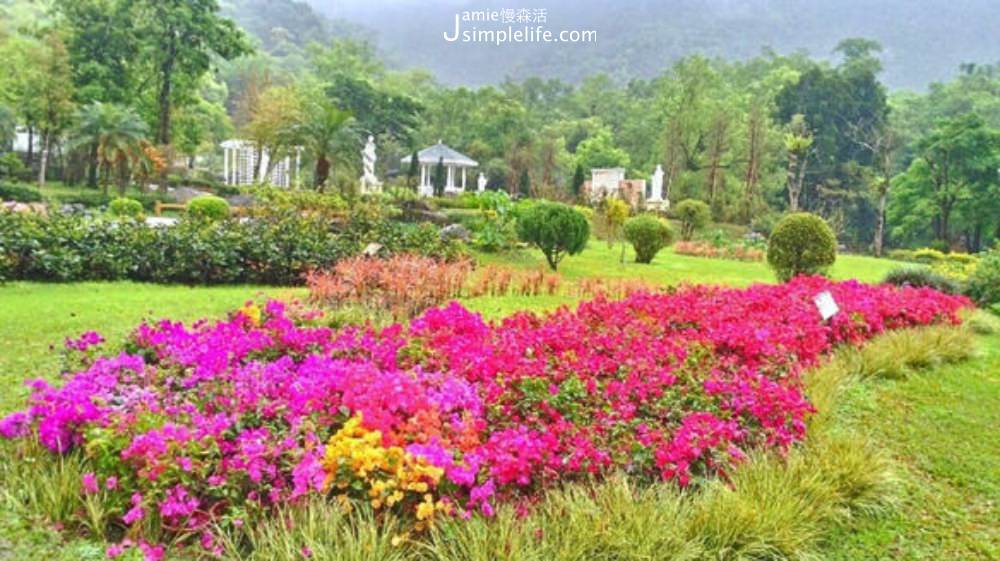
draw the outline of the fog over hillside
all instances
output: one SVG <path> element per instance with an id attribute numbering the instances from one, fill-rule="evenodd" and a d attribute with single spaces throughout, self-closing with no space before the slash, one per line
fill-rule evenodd
<path id="1" fill-rule="evenodd" d="M 655 75 L 677 58 L 694 53 L 730 58 L 752 57 L 768 47 L 783 53 L 804 50 L 815 56 L 826 57 L 841 38 L 862 36 L 878 40 L 884 45 L 885 81 L 893 88 L 923 89 L 930 82 L 952 76 L 961 62 L 992 63 L 1000 60 L 1000 11 L 997 0 L 639 0 L 624 2 L 589 0 L 534 0 L 527 2 L 460 0 L 308 0 L 320 12 L 373 29 L 380 48 L 396 65 L 428 67 L 445 83 L 473 85 L 500 81 L 506 76 L 521 78 L 534 75 L 574 80 L 595 72 L 605 72 L 621 80 Z M 496 45 L 447 43 L 441 35 L 453 28 L 456 11 L 504 8 L 546 8 L 548 29 L 595 29 L 599 34 L 597 44 L 547 44 Z"/>

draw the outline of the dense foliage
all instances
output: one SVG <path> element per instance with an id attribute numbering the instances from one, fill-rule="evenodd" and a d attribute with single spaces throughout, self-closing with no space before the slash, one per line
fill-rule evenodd
<path id="1" fill-rule="evenodd" d="M 369 243 L 381 243 L 389 253 L 407 251 L 443 257 L 453 255 L 453 244 L 440 240 L 436 228 L 387 223 L 353 223 L 341 232 L 333 230 L 329 221 L 319 217 L 306 217 L 293 213 L 243 220 L 230 219 L 213 222 L 201 220 L 183 220 L 170 227 L 150 227 L 140 222 L 107 220 L 89 217 L 57 214 L 50 217 L 0 212 L 0 280 L 76 281 L 81 280 L 132 280 L 166 283 L 216 284 L 246 283 L 286 285 L 303 283 L 306 272 L 331 266 L 340 259 L 357 254 Z"/>
<path id="2" fill-rule="evenodd" d="M 803 437 L 812 407 L 801 391 L 800 373 L 840 343 L 860 343 L 883 331 L 940 322 L 954 322 L 967 301 L 928 290 L 800 278 L 788 284 L 740 290 L 694 287 L 667 294 L 638 293 L 620 302 L 598 300 L 542 318 L 522 313 L 492 326 L 456 304 L 428 312 L 408 326 L 396 325 L 380 331 L 349 328 L 338 332 L 296 323 L 295 316 L 278 302 L 245 306 L 228 320 L 189 327 L 169 321 L 139 326 L 121 354 L 100 352 L 101 336 L 91 332 L 66 344 L 83 366 L 58 386 L 32 380 L 29 407 L 2 420 L 0 434 L 32 445 L 35 439 L 53 453 L 83 455 L 91 468 L 81 486 L 110 513 L 95 530 L 114 533 L 129 527 L 131 539 L 143 538 L 147 519 L 161 520 L 166 534 L 213 549 L 213 525 L 231 526 L 241 514 L 322 494 L 341 502 L 366 501 L 375 509 L 406 514 L 421 529 L 450 514 L 493 513 L 501 502 L 521 502 L 558 483 L 589 478 L 622 468 L 641 480 L 668 480 L 685 487 L 728 474 L 755 448 L 784 450 Z M 829 289 L 843 311 L 824 323 L 812 303 L 814 294 Z"/>
<path id="3" fill-rule="evenodd" d="M 652 215 L 644 214 L 630 219 L 624 223 L 624 237 L 632 245 L 635 252 L 637 263 L 650 263 L 661 249 L 668 246 L 673 240 L 673 231 L 665 220 Z"/>
<path id="4" fill-rule="evenodd" d="M 808 213 L 794 213 L 783 218 L 775 228 L 768 242 L 767 261 L 780 280 L 786 281 L 798 275 L 812 275 L 824 273 L 836 261 L 837 247 L 837 240 L 831 228 L 821 217 Z"/>
<path id="5" fill-rule="evenodd" d="M 999 245 L 989 252 L 980 260 L 973 273 L 968 277 L 966 290 L 966 294 L 981 306 L 988 307 L 1000 304 L 1000 243 Z"/>
<path id="6" fill-rule="evenodd" d="M 590 233 L 589 223 L 583 214 L 570 206 L 558 203 L 542 202 L 529 207 L 518 216 L 517 231 L 520 239 L 533 245 L 542 251 L 551 269 L 556 270 L 560 261 L 567 255 L 575 255 L 583 251 L 586 246 Z"/>
<path id="7" fill-rule="evenodd" d="M 222 171 L 218 142 L 237 135 L 279 159 L 303 148 L 301 184 L 336 190 L 350 198 L 357 189 L 358 151 L 371 132 L 379 145 L 378 176 L 391 178 L 401 157 L 440 140 L 479 161 L 490 189 L 560 200 L 575 199 L 593 167 L 624 166 L 628 177 L 641 180 L 662 164 L 665 190 L 673 201 L 692 199 L 708 203 L 714 220 L 759 226 L 781 212 L 807 210 L 834 223 L 841 242 L 855 250 L 882 253 L 883 246 L 938 244 L 980 251 L 1000 236 L 995 175 L 1000 159 L 1000 115 L 994 99 L 1000 73 L 994 65 L 963 64 L 954 80 L 929 87 L 927 94 L 889 93 L 881 82 L 881 46 L 864 38 L 843 39 L 830 62 L 771 53 L 735 62 L 689 55 L 666 66 L 651 61 L 643 79 L 622 82 L 602 73 L 584 77 L 577 84 L 536 77 L 476 88 L 442 86 L 422 70 L 391 70 L 355 28 L 329 27 L 298 2 L 154 2 L 147 0 L 56 0 L 48 14 L 17 0 L 19 17 L 0 25 L 0 55 L 12 71 L 0 77 L 0 140 L 8 139 L 15 124 L 26 126 L 32 141 L 18 174 L 44 182 L 46 173 L 65 182 L 112 185 L 159 183 L 168 175 L 212 176 Z M 245 38 L 224 15 L 233 17 L 258 38 L 260 53 L 250 53 Z M 179 45 L 168 40 L 178 33 L 202 38 Z M 0 161 L 21 165 L 21 157 L 0 153 Z M 189 166 L 168 169 L 183 157 Z"/>

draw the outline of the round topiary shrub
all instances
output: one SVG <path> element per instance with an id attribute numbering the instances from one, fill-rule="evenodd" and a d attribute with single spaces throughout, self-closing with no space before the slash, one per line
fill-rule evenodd
<path id="1" fill-rule="evenodd" d="M 230 213 L 230 206 L 226 200 L 216 196 L 208 195 L 193 198 L 188 204 L 187 209 L 188 215 L 196 218 L 214 221 L 224 219 L 228 217 Z"/>
<path id="2" fill-rule="evenodd" d="M 960 290 L 959 284 L 955 281 L 943 275 L 937 273 L 929 269 L 911 266 L 896 268 L 889 272 L 883 280 L 883 283 L 899 286 L 922 287 L 929 287 L 948 294 L 958 294 Z"/>
<path id="3" fill-rule="evenodd" d="M 644 214 L 629 219 L 624 225 L 624 237 L 634 248 L 636 255 L 636 262 L 646 264 L 650 263 L 661 249 L 669 245 L 673 240 L 674 234 L 668 223 L 664 220 L 648 214 Z"/>
<path id="4" fill-rule="evenodd" d="M 578 255 L 586 246 L 590 233 L 589 223 L 582 213 L 565 204 L 549 202 L 541 202 L 532 206 L 519 215 L 517 226 L 518 235 L 520 239 L 537 247 L 543 252 L 552 271 L 556 271 L 559 263 L 566 255 Z"/>
<path id="5" fill-rule="evenodd" d="M 111 216 L 120 217 L 126 217 L 140 219 L 144 216 L 144 209 L 142 205 L 139 201 L 130 198 L 120 197 L 111 201 L 108 206 L 108 212 Z"/>
<path id="6" fill-rule="evenodd" d="M 810 213 L 793 213 L 782 219 L 775 228 L 768 244 L 767 261 L 780 280 L 784 282 L 796 276 L 806 274 L 823 274 L 836 261 L 836 238 L 831 228 L 821 217 Z"/>
<path id="7" fill-rule="evenodd" d="M 708 204 L 702 201 L 693 199 L 687 199 L 678 203 L 674 209 L 674 217 L 681 222 L 681 236 L 684 241 L 690 241 L 695 232 L 705 227 L 711 221 L 711 210 Z"/>
<path id="8" fill-rule="evenodd" d="M 981 258 L 973 273 L 969 276 L 966 286 L 966 295 L 982 307 L 987 308 L 1000 304 L 1000 242 L 996 247 Z"/>

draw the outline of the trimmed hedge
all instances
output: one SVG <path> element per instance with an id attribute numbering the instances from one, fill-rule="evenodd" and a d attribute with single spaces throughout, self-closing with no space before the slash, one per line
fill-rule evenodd
<path id="1" fill-rule="evenodd" d="M 164 283 L 297 285 L 303 283 L 306 272 L 331 266 L 340 259 L 357 254 L 370 242 L 381 243 L 390 254 L 403 251 L 446 258 L 462 250 L 455 242 L 442 242 L 435 227 L 382 223 L 360 226 L 350 225 L 342 231 L 333 231 L 329 221 L 292 214 L 247 220 L 228 219 L 216 222 L 183 219 L 174 226 L 153 228 L 140 222 L 112 220 L 57 214 L 50 217 L 28 214 L 0 213 L 0 280 L 74 281 L 93 280 L 129 280 Z"/>
<path id="2" fill-rule="evenodd" d="M 775 228 L 769 240 L 766 260 L 781 281 L 787 281 L 796 276 L 804 274 L 808 275 L 823 274 L 836 261 L 836 237 L 829 225 L 819 216 L 809 213 L 793 213 L 782 219 Z"/>

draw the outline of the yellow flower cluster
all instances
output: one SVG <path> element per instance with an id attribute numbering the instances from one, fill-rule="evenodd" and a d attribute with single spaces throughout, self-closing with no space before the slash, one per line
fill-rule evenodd
<path id="1" fill-rule="evenodd" d="M 327 474 L 326 485 L 344 491 L 337 499 L 343 504 L 348 503 L 348 492 L 361 492 L 375 510 L 383 508 L 415 506 L 417 529 L 422 530 L 432 525 L 436 514 L 450 512 L 450 505 L 442 501 L 435 501 L 431 492 L 443 476 L 443 470 L 407 452 L 399 446 L 383 446 L 381 431 L 365 429 L 360 414 L 349 419 L 345 424 L 328 442 L 322 464 Z"/>
<path id="2" fill-rule="evenodd" d="M 259 326 L 262 318 L 262 312 L 259 306 L 254 303 L 248 303 L 239 309 L 238 312 L 245 316 L 255 326 Z"/>

